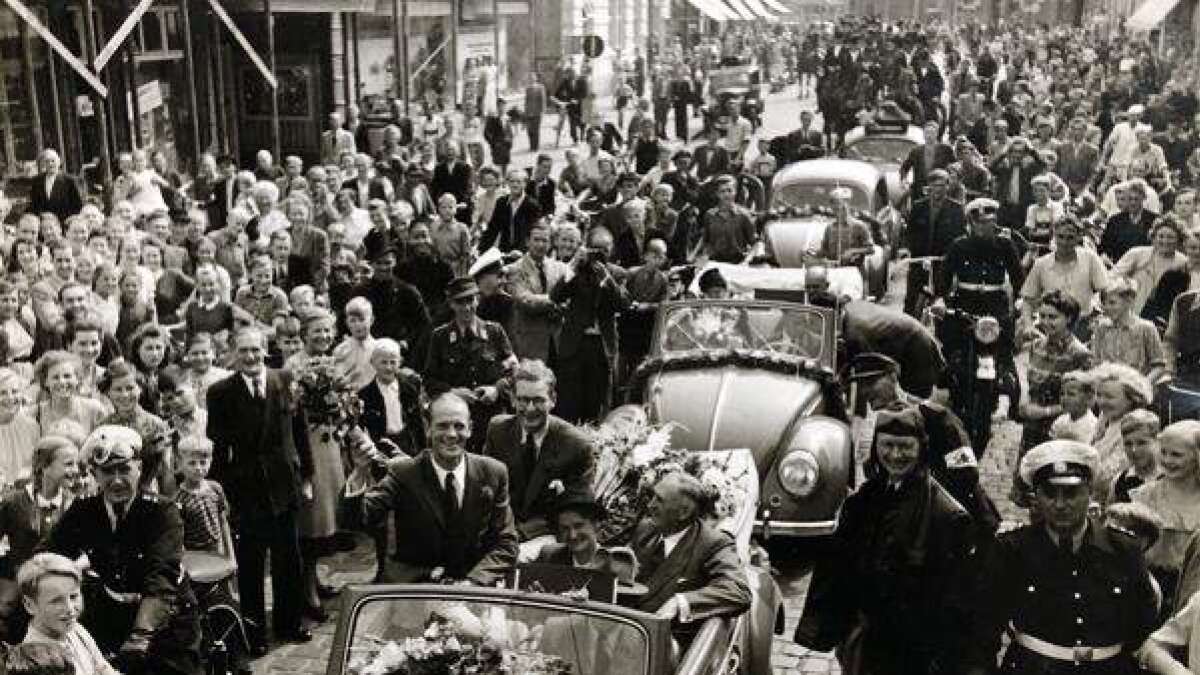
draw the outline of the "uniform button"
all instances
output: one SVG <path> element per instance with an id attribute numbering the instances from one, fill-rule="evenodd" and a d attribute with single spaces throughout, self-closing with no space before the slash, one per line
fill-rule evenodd
<path id="1" fill-rule="evenodd" d="M 1081 639 L 1077 639 L 1075 642 L 1076 647 L 1077 646 L 1081 646 L 1083 644 Z"/>
<path id="2" fill-rule="evenodd" d="M 1075 594 L 1074 592 L 1074 597 L 1076 600 L 1080 600 L 1082 597 L 1082 595 L 1080 593 L 1076 592 Z"/>
<path id="3" fill-rule="evenodd" d="M 1081 617 L 1077 617 L 1076 620 L 1077 625 L 1082 625 L 1083 623 L 1083 618 Z"/>
<path id="4" fill-rule="evenodd" d="M 1035 586 L 1031 585 L 1030 585 L 1027 590 L 1030 593 L 1034 593 L 1036 590 Z"/>
<path id="5" fill-rule="evenodd" d="M 1075 577 L 1079 576 L 1078 575 L 1078 570 L 1073 570 L 1072 572 L 1072 576 Z"/>

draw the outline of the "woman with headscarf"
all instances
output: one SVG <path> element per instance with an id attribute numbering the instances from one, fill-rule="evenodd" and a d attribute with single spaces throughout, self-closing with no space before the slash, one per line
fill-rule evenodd
<path id="1" fill-rule="evenodd" d="M 958 639 L 968 618 L 965 591 L 969 582 L 966 565 L 970 550 L 971 516 L 930 476 L 930 456 L 923 415 L 916 407 L 900 407 L 879 411 L 867 471 L 869 480 L 845 501 L 829 555 L 817 565 L 803 615 L 795 634 L 795 641 L 818 652 L 837 648 L 843 672 L 849 675 L 905 675 L 913 673 L 958 672 L 965 645 Z"/>

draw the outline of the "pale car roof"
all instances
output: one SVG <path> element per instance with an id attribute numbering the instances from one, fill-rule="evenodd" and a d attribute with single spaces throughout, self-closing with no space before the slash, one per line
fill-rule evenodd
<path id="1" fill-rule="evenodd" d="M 772 182 L 773 188 L 795 183 L 824 183 L 835 182 L 856 184 L 871 193 L 882 176 L 882 171 L 865 161 L 831 158 L 822 158 L 795 162 L 785 167 L 776 174 Z"/>
<path id="2" fill-rule="evenodd" d="M 861 126 L 856 127 L 847 132 L 844 143 L 846 145 L 850 145 L 866 137 L 899 138 L 904 138 L 916 144 L 923 144 L 925 140 L 923 128 L 915 125 L 909 125 L 903 133 L 892 129 L 873 131 L 868 134 L 865 127 Z"/>

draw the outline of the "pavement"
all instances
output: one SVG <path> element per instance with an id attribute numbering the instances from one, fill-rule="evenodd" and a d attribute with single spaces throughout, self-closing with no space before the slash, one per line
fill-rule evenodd
<path id="1" fill-rule="evenodd" d="M 831 653 L 813 652 L 793 643 L 792 636 L 803 609 L 811 571 L 802 550 L 789 549 L 786 545 L 771 544 L 772 564 L 779 572 L 777 579 L 785 598 L 785 633 L 775 639 L 773 654 L 774 675 L 833 675 L 841 672 L 836 660 Z M 1013 422 L 1005 422 L 995 427 L 991 446 L 981 462 L 981 482 L 998 506 L 1007 527 L 1022 522 L 1025 515 L 1007 499 L 1020 438 L 1020 426 Z M 313 627 L 314 639 L 309 644 L 279 646 L 253 664 L 255 674 L 290 674 L 318 675 L 325 672 L 337 619 L 337 600 L 325 604 L 331 619 Z M 363 538 L 355 550 L 326 559 L 322 567 L 322 578 L 335 586 L 369 582 L 374 572 L 374 556 L 371 541 Z M 789 132 L 796 126 L 800 110 L 815 108 L 812 100 L 797 100 L 794 86 L 768 97 L 761 134 L 770 137 Z M 533 166 L 536 154 L 529 150 L 524 132 L 518 134 L 512 166 Z M 555 158 L 555 167 L 563 167 L 565 147 L 553 148 L 553 116 L 546 116 L 541 138 L 551 140 L 550 147 L 541 148 Z M 905 287 L 903 272 L 898 270 L 889 281 L 889 293 L 884 302 L 898 307 Z M 602 99 L 601 110 L 611 113 L 611 103 Z M 692 119 L 692 132 L 698 128 L 699 120 Z"/>

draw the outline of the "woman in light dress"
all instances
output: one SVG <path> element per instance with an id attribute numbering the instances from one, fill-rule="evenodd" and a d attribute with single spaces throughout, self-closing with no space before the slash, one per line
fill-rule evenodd
<path id="1" fill-rule="evenodd" d="M 21 409 L 25 382 L 16 372 L 8 368 L 0 368 L 0 485 L 9 486 L 19 479 L 30 475 L 33 450 L 42 433 L 38 423 Z"/>
<path id="2" fill-rule="evenodd" d="M 1200 527 L 1200 421 L 1186 420 L 1169 425 L 1159 436 L 1159 450 L 1158 463 L 1160 477 L 1131 491 L 1130 496 L 1133 502 L 1143 504 L 1155 511 L 1165 523 L 1158 541 L 1146 552 L 1147 564 L 1161 586 L 1165 599 L 1174 597 L 1188 544 L 1192 536 Z"/>
<path id="3" fill-rule="evenodd" d="M 132 171 L 126 174 L 129 178 L 131 186 L 127 197 L 133 205 L 137 214 L 143 216 L 160 211 L 167 211 L 168 207 L 160 189 L 170 184 L 151 167 L 146 152 L 138 150 L 132 153 Z"/>
<path id="4" fill-rule="evenodd" d="M 321 621 L 326 617 L 319 603 L 317 565 L 320 558 L 331 553 L 337 528 L 336 514 L 340 495 L 345 482 L 345 469 L 338 440 L 333 437 L 331 426 L 309 422 L 306 430 L 312 455 L 313 471 L 312 480 L 313 498 L 302 506 L 299 521 L 302 554 L 304 558 L 304 593 L 306 605 L 305 616 Z M 335 317 L 324 311 L 312 311 L 303 320 L 304 350 L 290 357 L 284 365 L 296 378 L 315 363 L 328 358 L 335 336 Z"/>
<path id="5" fill-rule="evenodd" d="M 62 434 L 60 427 L 64 422 L 69 427 L 75 424 L 85 437 L 100 424 L 109 411 L 95 399 L 80 395 L 81 362 L 77 356 L 66 351 L 52 350 L 42 355 L 35 367 L 35 375 L 41 399 L 37 401 L 35 418 L 42 435 Z"/>
<path id="6" fill-rule="evenodd" d="M 1140 314 L 1148 299 L 1165 272 L 1186 264 L 1188 258 L 1179 248 L 1186 234 L 1173 218 L 1160 218 L 1153 226 L 1150 233 L 1151 244 L 1147 246 L 1135 246 L 1125 253 L 1115 265 L 1113 269 L 1114 273 L 1131 278 L 1137 282 L 1137 286 L 1133 309 L 1136 314 Z"/>
<path id="7" fill-rule="evenodd" d="M 1123 437 L 1121 431 L 1121 419 L 1132 410 L 1149 407 L 1153 399 L 1153 389 L 1148 379 L 1132 367 L 1122 364 L 1106 362 L 1093 369 L 1091 373 L 1096 384 L 1097 400 L 1100 416 L 1095 437 L 1091 444 L 1099 452 L 1100 463 L 1098 475 L 1093 483 L 1097 490 L 1096 499 L 1102 502 L 1107 498 L 1107 488 L 1118 475 L 1128 468 L 1128 460 L 1123 449 Z"/>

